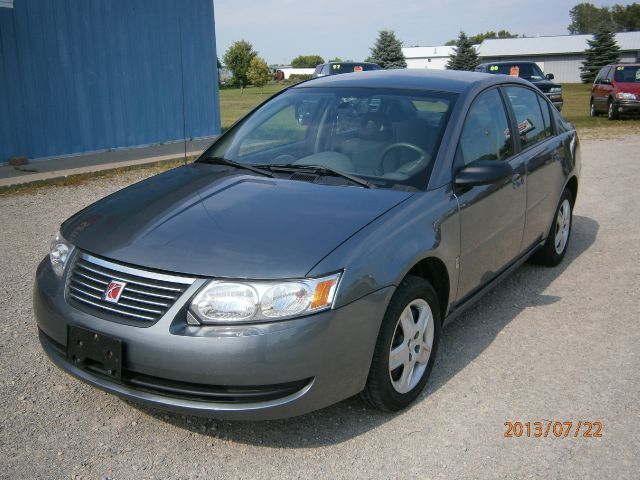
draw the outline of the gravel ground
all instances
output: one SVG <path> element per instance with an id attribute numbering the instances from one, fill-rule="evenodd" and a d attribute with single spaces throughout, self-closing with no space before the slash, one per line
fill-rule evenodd
<path id="1" fill-rule="evenodd" d="M 262 423 L 221 422 L 168 414 L 128 403 L 78 382 L 51 365 L 40 348 L 31 307 L 31 287 L 37 262 L 47 253 L 49 235 L 66 217 L 93 201 L 142 177 L 143 173 L 100 180 L 79 186 L 47 188 L 31 194 L 0 198 L 1 235 L 0 240 L 0 404 L 0 477 L 5 478 L 379 478 L 638 478 L 640 467 L 640 329 L 640 258 L 639 169 L 640 135 L 617 141 L 583 141 L 583 177 L 574 219 L 573 237 L 564 264 L 551 270 L 526 264 L 446 330 L 429 387 L 412 408 L 393 416 L 367 411 L 356 398 L 300 418 Z M 544 420 L 590 420 L 603 422 L 603 438 L 504 438 L 504 422 Z"/>

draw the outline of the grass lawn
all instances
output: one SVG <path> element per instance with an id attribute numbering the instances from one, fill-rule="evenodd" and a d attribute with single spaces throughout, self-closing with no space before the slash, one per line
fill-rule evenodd
<path id="1" fill-rule="evenodd" d="M 289 84 L 285 85 L 276 83 L 270 83 L 262 89 L 254 87 L 247 87 L 242 94 L 239 88 L 220 88 L 220 95 L 221 127 L 223 131 L 227 130 L 234 122 L 254 107 L 261 103 L 272 95 L 289 86 Z"/>

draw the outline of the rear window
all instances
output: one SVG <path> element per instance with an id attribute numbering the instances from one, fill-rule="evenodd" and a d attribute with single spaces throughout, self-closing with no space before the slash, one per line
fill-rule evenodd
<path id="1" fill-rule="evenodd" d="M 640 66 L 617 66 L 615 69 L 614 80 L 621 83 L 640 83 Z"/>
<path id="2" fill-rule="evenodd" d="M 509 75 L 519 77 L 527 80 L 534 81 L 543 80 L 544 76 L 543 73 L 536 63 L 507 63 L 505 64 L 495 64 L 489 65 L 488 70 L 487 68 L 488 73 Z"/>

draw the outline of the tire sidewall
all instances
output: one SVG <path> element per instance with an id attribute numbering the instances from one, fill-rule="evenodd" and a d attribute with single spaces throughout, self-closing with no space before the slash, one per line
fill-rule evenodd
<path id="1" fill-rule="evenodd" d="M 374 381 L 378 387 L 378 394 L 383 404 L 391 411 L 399 410 L 409 405 L 423 390 L 427 382 L 434 364 L 441 332 L 440 310 L 436 293 L 428 282 L 418 277 L 407 277 L 401 284 L 394 294 L 383 319 L 376 346 L 374 357 L 369 376 L 369 382 Z M 434 338 L 431 353 L 423 376 L 416 386 L 409 392 L 402 394 L 396 391 L 393 386 L 389 374 L 389 357 L 392 341 L 400 315 L 409 304 L 416 299 L 423 299 L 429 304 L 434 322 Z"/>
<path id="2" fill-rule="evenodd" d="M 552 259 L 551 260 L 551 264 L 559 264 L 566 254 L 571 239 L 573 224 L 573 212 L 574 202 L 571 193 L 565 188 L 554 214 L 554 217 L 548 239 Z M 565 199 L 569 201 L 570 209 L 569 230 L 567 240 L 561 253 L 558 253 L 555 248 L 555 238 L 557 227 L 557 220 L 559 211 Z"/>

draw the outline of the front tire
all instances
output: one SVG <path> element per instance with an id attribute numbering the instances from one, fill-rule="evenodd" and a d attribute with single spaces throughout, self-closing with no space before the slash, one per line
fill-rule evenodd
<path id="1" fill-rule="evenodd" d="M 574 202 L 571 192 L 565 188 L 555 213 L 554 220 L 549 232 L 547 239 L 544 245 L 532 258 L 534 262 L 549 266 L 556 266 L 562 261 L 566 253 L 568 247 L 572 225 L 573 206 Z"/>
<path id="2" fill-rule="evenodd" d="M 619 116 L 617 108 L 614 103 L 612 99 L 610 99 L 608 103 L 608 119 L 610 120 L 614 120 L 619 118 Z"/>
<path id="3" fill-rule="evenodd" d="M 373 408 L 388 412 L 395 412 L 408 406 L 423 390 L 431 373 L 440 337 L 440 308 L 436 293 L 430 283 L 420 277 L 408 276 L 402 282 L 392 297 L 382 322 L 375 349 L 366 385 L 361 395 L 364 401 Z"/>

